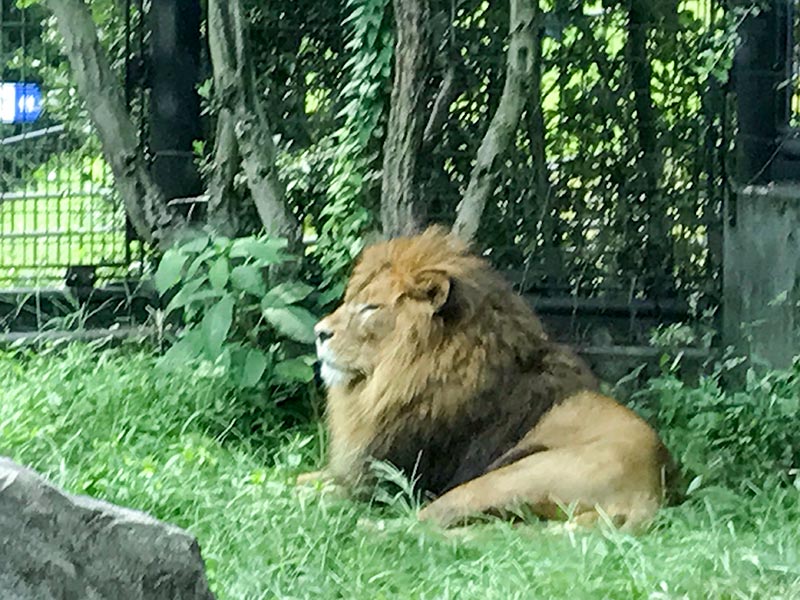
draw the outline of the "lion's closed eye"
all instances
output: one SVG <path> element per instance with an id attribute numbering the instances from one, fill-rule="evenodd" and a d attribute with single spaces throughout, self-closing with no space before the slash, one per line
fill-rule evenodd
<path id="1" fill-rule="evenodd" d="M 364 304 L 359 307 L 358 312 L 363 318 L 367 318 L 373 314 L 379 309 L 381 308 L 381 305 L 375 304 Z"/>

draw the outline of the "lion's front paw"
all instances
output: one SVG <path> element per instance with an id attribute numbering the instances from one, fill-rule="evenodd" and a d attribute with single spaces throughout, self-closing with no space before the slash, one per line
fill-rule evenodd
<path id="1" fill-rule="evenodd" d="M 295 483 L 298 488 L 329 494 L 339 497 L 347 497 L 347 489 L 337 482 L 325 470 L 306 473 L 300 475 L 296 478 Z"/>
<path id="2" fill-rule="evenodd" d="M 417 517 L 419 521 L 431 523 L 443 528 L 447 528 L 457 520 L 459 515 L 445 503 L 437 500 L 433 502 L 418 512 Z"/>

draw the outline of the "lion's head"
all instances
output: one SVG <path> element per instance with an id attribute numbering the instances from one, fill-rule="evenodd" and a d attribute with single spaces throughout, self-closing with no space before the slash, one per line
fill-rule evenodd
<path id="1" fill-rule="evenodd" d="M 520 323 L 525 322 L 521 331 L 535 337 L 526 339 L 528 344 L 544 336 L 538 321 L 524 304 L 492 270 L 485 261 L 469 253 L 465 244 L 439 227 L 433 227 L 415 238 L 400 238 L 371 246 L 365 250 L 351 277 L 342 303 L 337 310 L 320 321 L 316 327 L 317 350 L 321 365 L 321 376 L 328 387 L 361 385 L 386 368 L 393 370 L 424 358 L 428 363 L 431 356 L 438 355 L 438 365 L 428 364 L 432 368 L 452 370 L 456 361 L 469 359 L 463 351 L 441 356 L 442 350 L 456 342 L 463 348 L 468 344 L 485 345 L 487 351 L 497 351 L 490 339 L 469 339 L 484 333 L 498 333 L 505 325 L 509 327 L 502 339 L 513 343 L 520 338 Z M 402 373 L 396 371 L 383 373 L 390 377 L 403 377 Z"/>

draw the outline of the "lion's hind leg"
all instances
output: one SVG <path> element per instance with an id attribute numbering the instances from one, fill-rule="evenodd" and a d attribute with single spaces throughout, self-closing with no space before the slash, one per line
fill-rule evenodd
<path id="1" fill-rule="evenodd" d="M 577 447 L 552 449 L 533 454 L 456 487 L 435 500 L 420 512 L 419 518 L 446 527 L 461 524 L 473 517 L 483 514 L 507 515 L 516 511 L 529 511 L 544 519 L 561 519 L 565 518 L 564 507 L 571 508 L 572 516 L 578 524 L 592 524 L 599 519 L 598 507 L 615 524 L 626 529 L 635 529 L 654 516 L 660 502 L 660 485 L 653 477 L 647 460 L 632 459 L 612 444 L 598 442 Z"/>

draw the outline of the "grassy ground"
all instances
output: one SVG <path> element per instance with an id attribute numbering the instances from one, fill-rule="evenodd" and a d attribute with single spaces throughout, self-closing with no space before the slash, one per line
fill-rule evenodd
<path id="1" fill-rule="evenodd" d="M 636 539 L 608 531 L 577 533 L 534 525 L 516 528 L 498 522 L 478 527 L 467 536 L 448 538 L 415 522 L 408 499 L 402 495 L 387 504 L 357 504 L 300 492 L 290 484 L 295 474 L 319 461 L 319 439 L 313 427 L 287 428 L 259 398 L 236 396 L 218 381 L 160 371 L 145 351 L 94 351 L 83 345 L 38 355 L 0 355 L 0 452 L 42 471 L 56 484 L 143 510 L 190 529 L 199 539 L 214 591 L 220 599 L 281 598 L 481 598 L 800 598 L 800 494 L 792 485 L 750 484 L 750 490 L 720 484 L 701 486 L 685 505 L 665 511 L 655 530 Z"/>

